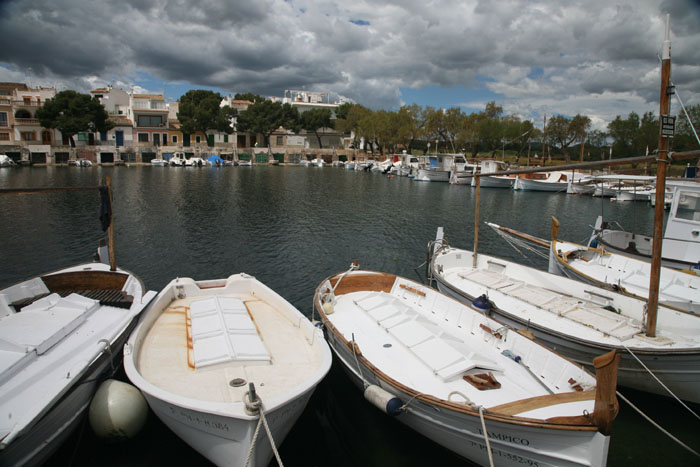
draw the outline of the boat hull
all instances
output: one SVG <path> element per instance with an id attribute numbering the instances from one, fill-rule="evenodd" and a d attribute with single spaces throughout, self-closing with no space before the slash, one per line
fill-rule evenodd
<path id="1" fill-rule="evenodd" d="M 414 179 L 416 181 L 441 182 L 449 182 L 450 178 L 450 172 L 448 171 L 439 170 L 419 169 Z"/>
<path id="2" fill-rule="evenodd" d="M 480 187 L 495 188 L 512 188 L 515 180 L 514 178 L 505 177 L 501 177 L 482 176 L 480 179 Z M 476 186 L 476 179 L 472 178 L 471 186 Z"/>
<path id="3" fill-rule="evenodd" d="M 471 304 L 473 300 L 483 294 L 487 294 L 493 305 L 490 312 L 498 319 L 515 329 L 525 329 L 532 332 L 537 340 L 548 347 L 590 369 L 595 356 L 616 349 L 621 356 L 618 378 L 618 385 L 657 394 L 668 396 L 668 392 L 651 376 L 629 352 L 625 346 L 602 343 L 584 339 L 532 322 L 504 309 L 499 304 L 499 298 L 496 292 L 487 287 L 470 284 L 469 290 L 449 282 L 433 261 L 431 268 L 432 274 L 440 291 L 467 304 Z M 676 395 L 682 399 L 696 403 L 700 402 L 700 348 L 680 349 L 664 349 L 659 347 L 655 349 L 635 349 L 634 354 Z M 471 266 L 471 253 L 464 261 Z M 507 263 L 499 258 L 498 263 Z M 479 256 L 487 258 L 484 254 Z"/>
<path id="4" fill-rule="evenodd" d="M 412 401 L 408 409 L 395 418 L 427 438 L 465 458 L 482 465 L 489 465 L 489 459 L 479 416 L 453 412 L 424 401 L 414 400 L 415 396 L 402 391 L 377 376 L 368 366 L 361 364 L 362 377 L 358 372 L 355 356 L 332 332 L 326 332 L 327 340 L 344 371 L 360 391 L 364 390 L 363 378 L 370 384 L 377 385 L 405 402 Z M 579 465 L 602 466 L 606 465 L 609 438 L 595 431 L 575 431 L 548 429 L 540 427 L 520 427 L 487 419 L 486 426 L 495 465 L 504 466 L 570 466 Z"/>
<path id="5" fill-rule="evenodd" d="M 567 191 L 568 183 L 566 182 L 546 182 L 539 180 L 523 178 L 518 178 L 519 189 L 525 191 L 533 191 L 556 192 L 560 192 L 564 193 Z"/>
<path id="6" fill-rule="evenodd" d="M 185 442 L 217 466 L 233 465 L 242 465 L 247 457 L 260 417 L 236 418 L 195 410 L 170 403 L 148 393 L 144 392 L 148 405 L 163 423 Z M 306 406 L 313 392 L 314 387 L 284 405 L 264 414 L 277 448 L 285 438 Z M 250 457 L 249 466 L 266 467 L 273 457 L 272 447 L 263 427 L 261 427 Z"/>

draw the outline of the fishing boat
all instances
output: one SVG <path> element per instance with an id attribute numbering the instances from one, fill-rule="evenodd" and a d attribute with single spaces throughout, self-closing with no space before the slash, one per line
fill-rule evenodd
<path id="1" fill-rule="evenodd" d="M 166 166 L 168 165 L 168 161 L 162 158 L 155 158 L 151 160 L 151 165 L 154 166 Z"/>
<path id="2" fill-rule="evenodd" d="M 276 448 L 284 439 L 304 409 L 315 388 L 331 367 L 331 354 L 320 330 L 287 301 L 252 276 L 238 273 L 225 279 L 198 281 L 188 278 L 175 278 L 161 291 L 145 312 L 140 324 L 131 335 L 124 349 L 124 365 L 127 376 L 141 390 L 154 413 L 180 438 L 216 465 L 240 465 L 267 466 L 273 455 L 280 461 Z"/>
<path id="3" fill-rule="evenodd" d="M 467 303 L 472 303 L 480 297 L 488 303 L 489 312 L 513 329 L 529 329 L 537 340 L 579 363 L 590 366 L 594 357 L 612 349 L 619 351 L 622 356 L 619 373 L 619 385 L 668 396 L 665 389 L 655 380 L 654 375 L 681 399 L 700 403 L 700 316 L 667 306 L 660 306 L 657 316 L 657 332 L 655 337 L 646 335 L 646 300 L 582 282 L 488 255 L 478 254 L 475 261 L 471 251 L 451 247 L 444 242 L 443 232 L 439 229 L 436 239 L 437 248 L 430 261 L 430 273 L 440 290 Z"/>
<path id="4" fill-rule="evenodd" d="M 320 283 L 314 295 L 315 310 L 320 316 L 334 354 L 352 381 L 372 404 L 431 440 L 480 465 L 605 465 L 609 442 L 609 430 L 616 413 L 615 372 L 618 359 L 614 354 L 604 356 L 595 362 L 600 371 L 598 380 L 582 368 L 526 336 L 507 328 L 500 322 L 423 284 L 390 274 L 352 268 L 348 271 L 331 276 Z"/>
<path id="5" fill-rule="evenodd" d="M 671 207 L 663 237 L 662 254 L 662 264 L 666 266 L 700 272 L 700 184 L 692 181 L 678 180 L 667 180 L 666 184 L 671 190 Z M 652 237 L 614 228 L 599 215 L 596 221 L 588 246 L 602 248 L 607 251 L 634 257 L 646 261 L 651 261 L 652 245 Z"/>
<path id="6" fill-rule="evenodd" d="M 137 276 L 114 265 L 114 256 L 108 253 L 100 259 L 111 263 L 87 262 L 36 276 L 0 290 L 0 435 L 0 465 L 38 465 L 46 461 L 83 422 L 92 398 L 101 382 L 114 374 L 121 364 L 122 347 L 143 310 L 156 293 L 145 289 Z M 62 191 L 57 188 L 4 190 L 0 194 Z M 108 206 L 111 196 L 106 184 L 102 188 L 103 205 Z M 110 209 L 103 219 L 110 222 L 108 232 L 112 229 Z M 82 187 L 81 190 L 96 190 L 100 187 Z"/>
<path id="7" fill-rule="evenodd" d="M 525 191 L 536 191 L 555 192 L 566 193 L 570 181 L 575 182 L 577 178 L 581 178 L 581 174 L 571 174 L 561 171 L 554 171 L 546 173 L 544 177 L 540 178 L 531 177 L 527 178 L 523 177 L 518 177 L 518 181 L 515 183 L 518 185 L 518 189 Z"/>
<path id="8" fill-rule="evenodd" d="M 14 160 L 8 156 L 4 154 L 0 154 L 0 167 L 12 167 L 16 166 L 16 164 Z"/>
<path id="9" fill-rule="evenodd" d="M 480 176 L 480 187 L 499 188 L 512 188 L 516 179 L 514 178 L 506 176 L 494 175 L 490 176 L 487 174 L 505 170 L 506 170 L 507 166 L 504 162 L 495 160 L 483 160 L 479 162 L 479 172 L 484 175 Z M 476 178 L 473 177 L 471 181 L 471 186 L 476 186 Z"/>
<path id="10" fill-rule="evenodd" d="M 325 167 L 326 163 L 324 159 L 320 158 L 315 158 L 311 160 L 310 165 L 314 167 Z"/>
<path id="11" fill-rule="evenodd" d="M 446 182 L 450 182 L 450 176 L 452 171 L 461 172 L 465 171 L 466 160 L 463 154 L 440 154 L 438 155 L 432 155 L 428 157 L 428 162 L 417 170 L 414 180 L 419 181 Z"/>
<path id="12" fill-rule="evenodd" d="M 249 158 L 248 160 L 239 159 L 238 162 L 238 166 L 243 167 L 252 167 L 252 162 Z"/>

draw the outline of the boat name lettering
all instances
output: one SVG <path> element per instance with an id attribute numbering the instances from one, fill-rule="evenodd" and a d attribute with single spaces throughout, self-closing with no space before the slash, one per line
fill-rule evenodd
<path id="1" fill-rule="evenodd" d="M 507 442 L 515 444 L 519 444 L 525 446 L 529 446 L 530 442 L 528 439 L 517 437 L 512 436 L 505 434 L 490 432 L 489 430 L 488 434 L 489 438 Z M 479 428 L 479 433 L 483 435 L 483 431 Z"/>
<path id="2" fill-rule="evenodd" d="M 211 420 L 205 418 L 201 418 L 178 409 L 172 406 L 167 406 L 170 410 L 172 415 L 176 417 L 201 426 L 214 430 L 225 432 L 229 432 L 229 428 L 227 424 L 222 422 Z"/>
<path id="3" fill-rule="evenodd" d="M 523 457 L 519 455 L 503 451 L 497 448 L 490 448 L 493 455 L 501 457 L 507 459 L 511 462 L 527 465 L 533 467 L 539 467 L 539 462 Z M 487 447 L 483 444 L 470 440 L 471 447 L 476 447 L 482 451 L 486 451 Z"/>

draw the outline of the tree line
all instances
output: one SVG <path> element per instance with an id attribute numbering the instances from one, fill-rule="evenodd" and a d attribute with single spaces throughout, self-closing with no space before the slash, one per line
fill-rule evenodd
<path id="1" fill-rule="evenodd" d="M 584 160 L 630 157 L 653 152 L 658 145 L 659 121 L 653 112 L 647 112 L 641 116 L 633 112 L 625 118 L 618 116 L 607 125 L 607 131 L 591 130 L 591 119 L 585 115 L 568 116 L 554 115 L 547 119 L 543 129 L 536 128 L 531 121 L 505 114 L 502 107 L 493 102 L 487 103 L 483 111 L 467 114 L 457 107 L 444 109 L 415 105 L 402 106 L 398 111 L 372 110 L 359 104 L 345 102 L 336 109 L 334 119 L 331 109 L 313 109 L 300 113 L 293 105 L 270 100 L 253 93 L 239 93 L 233 98 L 252 102 L 246 110 L 239 112 L 229 106 L 220 106 L 223 96 L 210 90 L 191 90 L 180 97 L 178 117 L 181 132 L 188 134 L 215 131 L 231 134 L 235 131 L 264 135 L 266 146 L 272 134 L 281 127 L 296 134 L 302 130 L 315 135 L 321 148 L 323 129 L 332 129 L 343 135 L 352 135 L 354 148 L 359 148 L 363 141 L 366 148 L 384 153 L 407 151 L 466 153 L 474 157 L 481 153 L 515 152 L 518 157 L 533 150 L 545 156 L 561 156 L 568 162 L 580 155 L 581 143 L 585 149 Z M 43 127 L 57 129 L 73 143 L 72 137 L 81 131 L 106 131 L 114 127 L 98 98 L 68 90 L 58 93 L 37 110 L 36 115 Z M 685 115 L 678 115 L 676 122 L 676 133 L 670 144 L 675 151 L 695 150 L 700 146 Z M 700 124 L 700 104 L 686 108 L 695 128 Z M 232 118 L 236 118 L 236 129 L 231 124 Z"/>

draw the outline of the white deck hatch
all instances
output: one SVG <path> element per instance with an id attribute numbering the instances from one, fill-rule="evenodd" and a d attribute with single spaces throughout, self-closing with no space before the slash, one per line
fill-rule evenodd
<path id="1" fill-rule="evenodd" d="M 217 296 L 193 301 L 190 305 L 190 313 L 195 369 L 225 362 L 250 362 L 270 363 L 270 355 L 258 333 L 257 329 L 241 299 L 233 297 L 224 297 Z"/>

